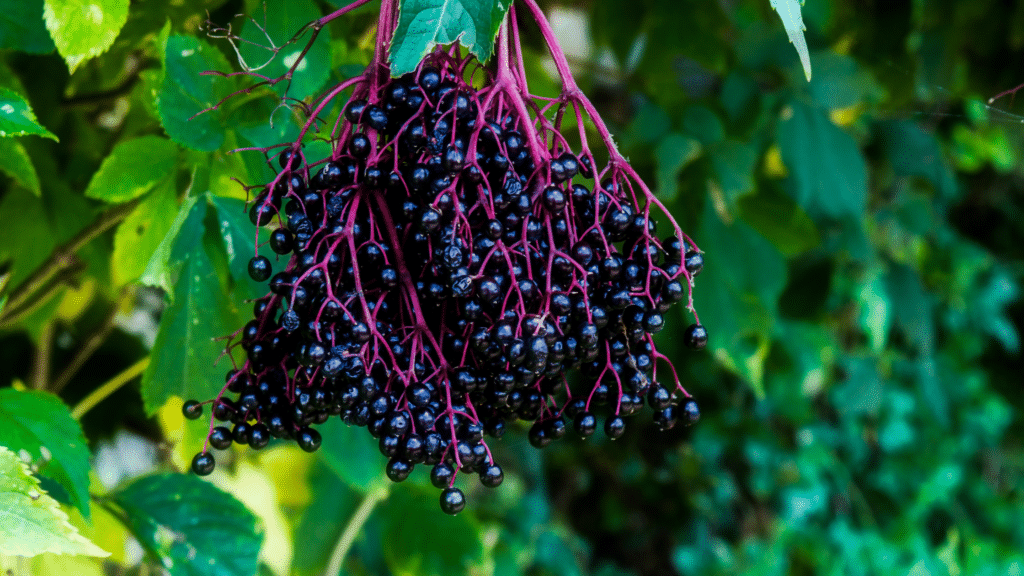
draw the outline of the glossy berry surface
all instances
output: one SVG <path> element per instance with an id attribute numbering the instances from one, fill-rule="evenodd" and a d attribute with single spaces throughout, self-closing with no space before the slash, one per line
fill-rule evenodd
<path id="1" fill-rule="evenodd" d="M 704 266 L 704 257 L 622 157 L 601 166 L 588 145 L 576 147 L 531 108 L 511 105 L 521 94 L 513 81 L 499 83 L 490 68 L 440 47 L 426 55 L 415 72 L 375 82 L 357 79 L 332 132 L 317 132 L 331 154 L 315 159 L 303 141 L 291 142 L 267 151 L 268 165 L 280 167 L 273 179 L 256 187 L 249 218 L 259 228 L 256 246 L 269 245 L 276 258 L 254 255 L 247 265 L 251 279 L 267 283 L 267 293 L 252 303 L 253 316 L 227 345 L 240 364 L 228 373 L 223 392 L 213 400 L 210 446 L 221 450 L 235 443 L 259 450 L 280 442 L 293 442 L 306 452 L 318 451 L 323 441 L 317 427 L 333 417 L 368 431 L 381 455 L 385 474 L 393 482 L 404 482 L 418 468 L 428 470 L 444 511 L 453 515 L 464 508 L 467 497 L 453 485 L 459 474 L 474 473 L 484 487 L 498 487 L 505 478 L 493 444 L 523 420 L 530 445 L 542 449 L 568 436 L 589 437 L 601 430 L 612 440 L 628 434 L 627 420 L 644 413 L 661 430 L 695 421 L 696 407 L 657 348 L 657 339 L 674 330 L 674 306 L 692 306 L 693 279 Z M 695 349 L 705 347 L 708 333 L 697 324 L 684 331 L 684 342 Z M 183 407 L 186 415 L 202 415 L 197 401 Z M 480 74 L 471 84 L 464 73 L 469 66 Z M 658 220 L 669 232 L 658 234 Z"/>

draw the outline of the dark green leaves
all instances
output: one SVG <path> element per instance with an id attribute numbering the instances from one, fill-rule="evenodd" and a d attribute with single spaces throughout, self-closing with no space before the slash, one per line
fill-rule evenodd
<path id="1" fill-rule="evenodd" d="M 223 343 L 213 339 L 228 335 L 233 329 L 234 305 L 226 293 L 203 240 L 205 232 L 203 221 L 207 213 L 207 201 L 203 198 L 187 207 L 187 213 L 177 230 L 172 226 L 173 239 L 159 248 L 153 260 L 166 257 L 162 278 L 169 279 L 171 301 L 163 313 L 153 352 L 152 361 L 143 376 L 142 391 L 147 412 L 152 414 L 173 395 L 183 398 L 206 398 L 219 389 L 225 369 L 213 365 L 224 349 Z M 151 260 L 150 267 L 159 267 L 161 263 Z"/>
<path id="2" fill-rule="evenodd" d="M 833 124 L 821 110 L 799 102 L 794 102 L 785 108 L 778 129 L 778 141 L 782 157 L 790 173 L 789 192 L 800 205 L 811 214 L 835 218 L 858 216 L 863 213 L 867 202 L 867 168 L 856 142 L 842 130 Z"/>
<path id="3" fill-rule="evenodd" d="M 190 36 L 171 35 L 167 40 L 163 54 L 164 74 L 157 97 L 157 107 L 161 122 L 172 140 L 186 147 L 202 151 L 217 150 L 225 138 L 223 114 L 220 110 L 207 110 L 229 93 L 230 80 L 216 76 L 200 74 L 209 71 L 227 71 L 228 65 L 222 54 L 205 42 Z"/>
<path id="4" fill-rule="evenodd" d="M 432 488 L 429 495 L 411 487 L 404 490 L 394 490 L 387 503 L 389 513 L 385 528 L 385 540 L 388 544 L 383 551 L 388 568 L 398 576 L 443 576 L 470 572 L 469 568 L 482 562 L 483 550 L 480 531 L 470 515 L 464 513 L 453 517 L 440 514 Z"/>
<path id="5" fill-rule="evenodd" d="M 5 88 L 0 88 L 0 137 L 6 137 L 30 135 L 38 135 L 57 140 L 56 136 L 44 127 L 37 121 L 34 113 L 25 98 L 12 90 Z"/>
<path id="6" fill-rule="evenodd" d="M 29 53 L 47 53 L 53 50 L 55 46 L 45 26 L 43 18 L 43 0 L 6 0 L 2 5 L 0 12 L 0 49 L 14 49 Z"/>
<path id="7" fill-rule="evenodd" d="M 481 61 L 486 62 L 492 54 L 495 36 L 512 2 L 504 0 L 402 0 L 399 21 L 390 50 L 391 72 L 394 77 L 414 70 L 423 56 L 438 44 L 448 44 L 458 41 Z"/>
<path id="8" fill-rule="evenodd" d="M 144 136 L 136 139 L 120 142 L 104 160 L 90 182 L 85 192 L 85 196 L 111 203 L 126 202 L 138 197 L 152 189 L 156 184 L 170 176 L 176 164 L 178 148 L 171 141 L 155 136 Z"/>
<path id="9" fill-rule="evenodd" d="M 47 552 L 61 554 L 79 554 L 104 557 L 110 555 L 84 537 L 68 522 L 68 518 L 56 501 L 40 489 L 38 479 L 32 476 L 28 468 L 14 452 L 0 445 L 0 555 L 31 556 Z"/>
<path id="10" fill-rule="evenodd" d="M 191 475 L 163 474 L 138 479 L 114 496 L 114 501 L 124 512 L 130 529 L 145 549 L 173 576 L 251 576 L 257 572 L 257 558 L 263 538 L 255 517 L 239 502 L 211 484 Z"/>
<path id="11" fill-rule="evenodd" d="M 40 474 L 57 482 L 66 490 L 73 505 L 80 509 L 85 516 L 89 516 L 89 449 L 78 423 L 72 418 L 67 407 L 55 395 L 34 391 L 17 391 L 11 388 L 0 389 L 0 441 L 9 448 L 16 451 L 25 450 L 39 465 Z"/>
<path id="12" fill-rule="evenodd" d="M 121 29 L 127 21 L 130 0 L 45 0 L 43 13 L 47 28 L 50 32 L 58 51 L 67 63 L 69 70 L 73 73 L 82 62 L 100 55 L 112 45 Z"/>

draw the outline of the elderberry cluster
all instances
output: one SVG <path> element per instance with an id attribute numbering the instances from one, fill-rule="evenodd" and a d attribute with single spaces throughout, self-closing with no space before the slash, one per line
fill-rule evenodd
<path id="1" fill-rule="evenodd" d="M 245 364 L 228 372 L 224 389 L 212 403 L 211 447 L 224 449 L 237 442 L 260 450 L 274 438 L 295 440 L 306 452 L 318 450 L 322 439 L 314 427 L 335 415 L 377 437 L 389 479 L 400 483 L 419 465 L 431 466 L 431 482 L 442 490 L 441 509 L 452 515 L 465 507 L 464 495 L 454 484 L 457 473 L 476 473 L 484 486 L 497 487 L 504 477 L 484 438 L 500 438 L 514 420 L 530 422 L 529 441 L 540 448 L 572 431 L 585 438 L 601 427 L 612 440 L 623 436 L 627 418 L 648 404 L 659 429 L 696 422 L 699 409 L 673 378 L 659 380 L 656 365 L 667 361 L 655 348 L 653 336 L 665 327 L 667 310 L 688 298 L 691 282 L 704 266 L 702 254 L 676 235 L 658 236 L 649 205 L 614 166 L 596 173 L 592 153 L 571 151 L 564 139 L 541 139 L 532 118 L 497 91 L 467 82 L 467 60 L 439 49 L 427 57 L 416 71 L 375 88 L 361 84 L 345 107 L 332 138 L 333 154 L 325 161 L 308 163 L 299 144 L 289 145 L 278 157 L 280 174 L 255 197 L 249 216 L 255 226 L 269 228 L 269 244 L 279 261 L 256 255 L 248 265 L 252 279 L 268 282 L 269 293 L 254 302 L 253 317 L 231 344 L 245 349 Z M 692 324 L 681 334 L 690 348 L 703 348 L 708 338 L 701 324 Z M 215 458 L 204 450 L 191 463 L 195 474 L 210 474 Z M 199 418 L 203 405 L 193 399 L 184 405 L 186 417 Z"/>

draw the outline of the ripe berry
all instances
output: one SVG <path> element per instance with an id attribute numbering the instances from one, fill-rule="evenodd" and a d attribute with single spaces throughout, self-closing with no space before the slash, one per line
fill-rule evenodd
<path id="1" fill-rule="evenodd" d="M 184 417 L 190 420 L 198 420 L 202 415 L 203 411 L 202 404 L 195 400 L 188 400 L 182 405 L 182 410 Z"/>
<path id="2" fill-rule="evenodd" d="M 297 442 L 301 449 L 307 452 L 314 452 L 319 449 L 322 441 L 322 436 L 315 430 L 307 427 L 299 430 L 296 438 Z"/>
<path id="3" fill-rule="evenodd" d="M 213 429 L 209 437 L 210 445 L 219 450 L 227 449 L 233 442 L 233 438 L 230 430 L 226 427 L 218 426 Z"/>
<path id="4" fill-rule="evenodd" d="M 208 452 L 202 452 L 195 455 L 192 461 L 191 466 L 192 471 L 197 475 L 202 476 L 206 476 L 212 473 L 215 467 L 215 460 L 212 454 Z"/>
<path id="5" fill-rule="evenodd" d="M 500 485 L 503 480 L 503 471 L 500 466 L 494 465 L 490 465 L 484 470 L 480 472 L 480 480 L 483 485 L 490 488 L 494 488 Z"/>
<path id="6" fill-rule="evenodd" d="M 443 512 L 450 515 L 456 515 L 464 509 L 466 503 L 464 493 L 459 489 L 454 487 L 443 490 L 440 497 L 440 505 Z"/>
<path id="7" fill-rule="evenodd" d="M 682 414 L 685 426 L 689 426 L 694 424 L 700 419 L 700 412 L 696 402 L 690 399 L 683 407 Z"/>
<path id="8" fill-rule="evenodd" d="M 625 420 L 621 417 L 616 415 L 608 418 L 605 423 L 605 432 L 608 437 L 613 440 L 621 438 L 625 432 Z"/>
<path id="9" fill-rule="evenodd" d="M 393 456 L 389 461 L 386 468 L 386 473 L 389 479 L 394 482 L 401 482 L 408 478 L 414 467 L 414 466 L 407 461 Z"/>
<path id="10" fill-rule="evenodd" d="M 450 465 L 446 463 L 439 463 L 433 466 L 431 473 L 431 483 L 437 488 L 441 489 L 449 487 L 455 474 L 454 468 Z"/>
<path id="11" fill-rule="evenodd" d="M 708 336 L 706 329 L 701 324 L 691 324 L 686 330 L 684 334 L 684 343 L 689 347 L 693 349 L 700 350 L 706 347 Z"/>
<path id="12" fill-rule="evenodd" d="M 250 277 L 257 282 L 262 282 L 268 280 L 272 273 L 272 268 L 269 259 L 263 256 L 255 256 L 248 262 L 248 272 Z"/>
<path id="13" fill-rule="evenodd" d="M 688 251 L 685 256 L 685 268 L 691 277 L 696 277 L 702 271 L 704 264 L 703 255 L 695 251 Z"/>

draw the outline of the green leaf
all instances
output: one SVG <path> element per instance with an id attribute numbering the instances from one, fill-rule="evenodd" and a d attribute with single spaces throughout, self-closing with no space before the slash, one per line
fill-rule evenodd
<path id="1" fill-rule="evenodd" d="M 887 292 L 885 283 L 881 275 L 874 273 L 864 281 L 857 296 L 860 304 L 860 310 L 859 319 L 861 327 L 867 336 L 872 350 L 877 354 L 882 351 L 887 341 L 893 318 L 893 310 L 892 301 Z"/>
<path id="2" fill-rule="evenodd" d="M 169 140 L 155 136 L 144 136 L 118 143 L 104 160 L 86 188 L 85 196 L 111 203 L 123 203 L 134 199 L 144 194 L 172 174 L 177 160 L 177 146 Z"/>
<path id="3" fill-rule="evenodd" d="M 224 142 L 225 132 L 222 110 L 203 111 L 215 105 L 218 101 L 229 93 L 230 79 L 200 74 L 207 71 L 224 71 L 228 69 L 227 61 L 219 51 L 208 44 L 194 37 L 175 35 L 169 37 L 163 54 L 164 74 L 157 97 L 157 107 L 161 122 L 168 135 L 174 142 L 195 150 L 204 151 L 216 150 Z"/>
<path id="4" fill-rule="evenodd" d="M 804 34 L 806 28 L 802 19 L 801 12 L 802 0 L 798 4 L 797 0 L 770 0 L 772 8 L 778 12 L 790 41 L 796 49 L 800 58 L 807 80 L 811 82 L 812 72 L 809 54 Z"/>
<path id="5" fill-rule="evenodd" d="M 0 438 L 7 447 L 17 451 L 24 450 L 35 460 L 40 462 L 40 474 L 59 483 L 68 493 L 72 504 L 80 510 L 84 516 L 89 517 L 90 452 L 80 426 L 71 416 L 68 407 L 58 398 L 52 394 L 36 391 L 18 391 L 11 388 L 0 389 Z"/>
<path id="6" fill-rule="evenodd" d="M 55 500 L 40 489 L 38 480 L 30 472 L 27 465 L 13 452 L 4 446 L 0 446 L 0 554 L 20 556 L 33 556 L 48 552 L 62 554 L 80 554 L 105 557 L 110 555 L 80 534 L 68 521 L 68 517 Z"/>
<path id="7" fill-rule="evenodd" d="M 173 395 L 183 398 L 206 399 L 219 390 L 225 368 L 213 365 L 224 349 L 223 343 L 213 340 L 229 334 L 235 321 L 235 307 L 227 297 L 202 239 L 205 233 L 203 222 L 208 208 L 204 199 L 194 203 L 177 231 L 174 224 L 167 238 L 176 233 L 169 247 L 162 242 L 153 259 L 162 258 L 161 252 L 166 249 L 170 252 L 163 269 L 164 278 L 174 289 L 168 290 L 171 301 L 163 312 L 153 351 L 152 360 L 142 378 L 142 394 L 147 414 L 153 414 Z"/>
<path id="8" fill-rule="evenodd" d="M 168 294 L 173 293 L 171 278 L 172 274 L 172 250 L 176 245 L 176 241 L 184 228 L 184 238 L 202 238 L 202 221 L 206 208 L 205 203 L 198 203 L 199 198 L 195 196 L 186 196 L 180 206 L 173 222 L 148 262 L 140 280 L 144 284 L 161 288 Z"/>
<path id="9" fill-rule="evenodd" d="M 57 140 L 55 135 L 39 124 L 29 104 L 25 98 L 12 90 L 5 88 L 0 88 L 0 137 L 6 137 L 30 135 L 37 135 Z"/>
<path id="10" fill-rule="evenodd" d="M 287 44 L 302 28 L 322 15 L 317 5 L 311 0 L 289 0 L 285 2 L 249 2 L 250 14 L 254 14 L 254 20 L 247 22 L 241 34 L 239 53 L 248 66 L 258 70 L 261 75 L 271 78 L 275 78 L 286 74 L 291 66 L 296 66 L 287 89 L 290 95 L 300 99 L 321 90 L 331 74 L 331 54 L 330 29 L 326 27 L 321 29 L 315 41 L 308 49 L 301 62 L 295 65 L 299 55 L 306 49 L 311 29 L 307 29 L 295 42 Z M 277 85 L 283 88 L 288 82 Z"/>
<path id="11" fill-rule="evenodd" d="M 233 306 L 226 296 L 209 257 L 201 246 L 189 256 L 179 275 L 172 301 L 163 313 L 153 350 L 152 361 L 143 375 L 142 394 L 147 414 L 154 414 L 173 395 L 188 399 L 205 399 L 212 396 L 220 388 L 226 368 L 214 364 L 224 351 L 224 344 L 213 339 L 224 337 L 232 331 Z"/>
<path id="12" fill-rule="evenodd" d="M 55 47 L 45 26 L 43 18 L 43 0 L 0 0 L 0 49 L 12 49 L 28 53 L 43 54 L 51 52 Z"/>
<path id="13" fill-rule="evenodd" d="M 444 576 L 473 572 L 472 567 L 481 565 L 484 561 L 481 529 L 469 514 L 463 513 L 456 516 L 447 516 L 439 510 L 437 492 L 431 489 L 421 490 L 411 487 L 404 490 L 394 490 L 387 503 L 384 538 L 388 545 L 383 550 L 385 562 L 392 573 L 398 576 Z"/>
<path id="14" fill-rule="evenodd" d="M 401 0 L 399 20 L 390 49 L 391 73 L 394 77 L 413 71 L 425 55 L 437 45 L 446 45 L 457 41 L 464 46 L 483 63 L 490 58 L 497 33 L 512 2 L 503 0 Z"/>
<path id="15" fill-rule="evenodd" d="M 356 491 L 348 483 L 341 480 L 323 463 L 317 462 L 311 472 L 310 479 L 313 504 L 307 507 L 300 518 L 295 529 L 295 534 L 302 534 L 302 545 L 296 547 L 293 562 L 293 570 L 296 575 L 322 575 L 347 521 L 356 510 L 365 486 Z M 332 418 L 327 424 L 337 423 L 342 424 L 337 418 Z M 320 453 L 330 445 L 325 443 Z M 353 460 L 350 465 L 359 463 Z M 364 432 L 362 436 L 370 436 Z M 387 481 L 380 486 L 386 486 Z"/>
<path id="16" fill-rule="evenodd" d="M 819 232 L 810 217 L 790 198 L 771 188 L 765 188 L 752 195 L 745 196 L 739 199 L 738 204 L 740 219 L 767 239 L 785 256 L 794 256 L 818 246 L 820 242 Z"/>
<path id="17" fill-rule="evenodd" d="M 173 225 L 178 207 L 175 190 L 174 178 L 168 178 L 163 182 L 157 185 L 155 190 L 137 206 L 135 210 L 119 225 L 114 237 L 113 251 L 111 257 L 111 280 L 117 286 L 122 286 L 141 277 Z"/>
<path id="18" fill-rule="evenodd" d="M 223 239 L 225 248 L 229 261 L 229 270 L 235 282 L 243 287 L 243 293 L 248 300 L 264 296 L 268 290 L 266 282 L 257 282 L 248 275 L 248 262 L 256 254 L 255 247 L 258 229 L 250 222 L 244 202 L 238 199 L 210 196 L 216 212 L 220 235 Z M 277 257 L 265 243 L 259 252 L 274 262 Z M 282 269 L 287 262 L 285 258 L 278 263 Z"/>
<path id="19" fill-rule="evenodd" d="M 922 130 L 918 125 L 908 121 L 883 121 L 875 124 L 873 130 L 896 175 L 903 177 L 921 177 L 930 182 L 943 198 L 950 199 L 957 194 L 958 186 L 944 154 L 934 134 Z"/>
<path id="20" fill-rule="evenodd" d="M 768 241 L 742 222 L 724 223 L 708 202 L 698 237 L 707 251 L 705 268 L 697 280 L 694 292 L 695 306 L 703 325 L 707 327 L 709 334 L 708 348 L 722 365 L 738 374 L 748 381 L 759 396 L 763 396 L 764 365 L 768 353 L 777 314 L 778 299 L 786 283 L 786 264 L 784 258 Z M 687 324 L 679 322 L 679 331 Z"/>
<path id="21" fill-rule="evenodd" d="M 351 488 L 361 493 L 365 493 L 385 485 L 389 482 L 383 473 L 384 460 L 379 451 L 376 441 L 361 428 L 347 425 L 339 419 L 332 419 L 318 428 L 323 437 L 323 447 L 320 452 L 322 461 L 343 481 Z"/>
<path id="22" fill-rule="evenodd" d="M 895 323 L 909 344 L 924 354 L 930 354 L 934 347 L 935 329 L 932 313 L 932 298 L 925 290 L 917 273 L 907 266 L 896 264 L 889 271 L 885 279 L 886 291 L 891 299 Z"/>
<path id="23" fill-rule="evenodd" d="M 38 175 L 29 155 L 22 143 L 17 140 L 2 138 L 0 142 L 0 170 L 7 174 L 19 185 L 29 190 L 36 196 L 41 196 L 41 188 Z"/>
<path id="24" fill-rule="evenodd" d="M 813 99 L 821 105 L 834 110 L 867 105 L 881 100 L 885 93 L 868 70 L 859 65 L 856 59 L 846 54 L 823 53 L 814 55 L 814 66 L 817 73 L 807 88 Z"/>
<path id="25" fill-rule="evenodd" d="M 678 195 L 679 191 L 678 178 L 681 171 L 694 160 L 700 156 L 702 149 L 699 142 L 678 133 L 670 133 L 658 143 L 654 154 L 657 167 L 656 178 L 658 196 L 669 201 L 674 200 Z"/>
<path id="26" fill-rule="evenodd" d="M 263 540 L 262 529 L 258 526 L 256 517 L 237 500 L 209 483 L 191 475 L 162 474 L 139 478 L 114 495 L 114 502 L 125 512 L 128 527 L 146 550 L 158 559 L 163 568 L 172 576 L 252 576 L 257 572 L 259 551 Z"/>
<path id="27" fill-rule="evenodd" d="M 127 21 L 130 0 L 45 0 L 43 14 L 46 26 L 60 54 L 67 64 L 70 72 L 74 73 L 78 66 L 85 61 L 100 55 L 110 48 L 121 29 Z"/>
<path id="28" fill-rule="evenodd" d="M 800 205 L 812 215 L 819 214 L 829 217 L 859 216 L 865 209 L 867 201 L 867 170 L 865 161 L 855 140 L 831 122 L 822 110 L 797 102 L 785 108 L 778 129 L 778 142 L 783 160 L 790 173 L 788 184 L 789 192 Z"/>
<path id="29" fill-rule="evenodd" d="M 758 158 L 757 151 L 752 145 L 736 140 L 724 140 L 707 146 L 707 154 L 711 164 L 714 175 L 728 204 L 732 207 L 742 197 L 754 191 L 754 174 Z"/>

